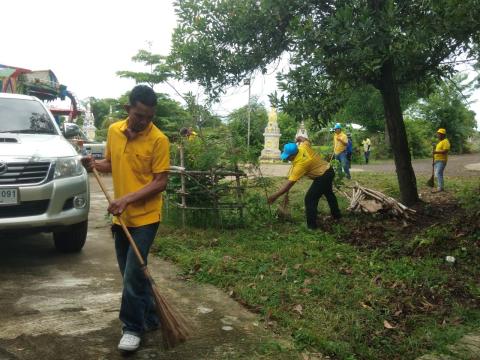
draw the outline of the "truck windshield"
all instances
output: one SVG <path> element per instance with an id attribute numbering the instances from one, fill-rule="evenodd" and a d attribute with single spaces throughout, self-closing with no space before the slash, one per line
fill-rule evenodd
<path id="1" fill-rule="evenodd" d="M 16 133 L 41 134 L 48 134 L 57 135 L 56 129 L 49 115 L 40 103 L 34 100 L 6 98 L 0 98 L 0 133 L 5 133 L 9 132 Z"/>

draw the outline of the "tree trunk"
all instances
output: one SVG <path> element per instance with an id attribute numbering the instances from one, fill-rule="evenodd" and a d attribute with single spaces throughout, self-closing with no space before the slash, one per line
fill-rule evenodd
<path id="1" fill-rule="evenodd" d="M 411 162 L 411 159 L 401 106 L 398 86 L 394 78 L 393 63 L 391 60 L 387 60 L 382 67 L 380 83 L 380 90 L 382 97 L 388 133 L 394 157 L 397 175 L 401 195 L 401 199 L 404 204 L 409 206 L 414 204 L 419 200 L 416 183 L 416 179 Z"/>
<path id="2" fill-rule="evenodd" d="M 385 122 L 384 139 L 386 147 L 390 150 L 390 145 L 391 147 L 389 135 L 388 126 L 387 122 Z"/>

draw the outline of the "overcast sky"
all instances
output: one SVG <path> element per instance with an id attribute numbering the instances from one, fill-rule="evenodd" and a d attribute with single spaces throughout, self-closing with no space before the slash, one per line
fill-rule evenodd
<path id="1" fill-rule="evenodd" d="M 118 78 L 114 73 L 119 70 L 141 70 L 138 64 L 132 63 L 131 58 L 140 49 L 148 49 L 148 42 L 152 43 L 151 52 L 167 55 L 170 49 L 171 35 L 176 24 L 176 20 L 172 0 L 118 0 L 113 2 L 98 0 L 67 1 L 51 0 L 17 0 L 0 2 L 0 10 L 2 31 L 0 37 L 0 64 L 26 68 L 32 70 L 51 69 L 57 76 L 60 82 L 64 84 L 81 99 L 91 96 L 99 98 L 119 96 L 134 86 L 134 81 Z M 258 75 L 252 83 L 251 92 L 268 106 L 267 95 L 275 90 L 275 70 L 283 70 L 286 66 L 285 62 L 281 62 L 279 66 L 274 65 L 269 75 Z M 220 115 L 226 115 L 232 110 L 247 103 L 248 99 L 248 86 L 230 89 L 214 109 Z M 477 121 L 480 125 L 480 91 L 474 95 L 477 102 L 471 107 L 477 114 Z M 167 93 L 177 100 L 182 100 L 166 85 L 160 85 L 154 90 Z M 199 89 L 194 85 L 180 85 L 180 90 L 198 93 Z"/>

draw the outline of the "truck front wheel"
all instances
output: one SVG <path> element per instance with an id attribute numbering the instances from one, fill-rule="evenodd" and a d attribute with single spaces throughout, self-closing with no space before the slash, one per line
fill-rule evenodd
<path id="1" fill-rule="evenodd" d="M 86 241 L 87 234 L 88 228 L 88 220 L 80 223 L 69 226 L 66 228 L 59 231 L 53 233 L 55 248 L 59 251 L 64 253 L 68 253 L 79 252 L 83 247 Z"/>

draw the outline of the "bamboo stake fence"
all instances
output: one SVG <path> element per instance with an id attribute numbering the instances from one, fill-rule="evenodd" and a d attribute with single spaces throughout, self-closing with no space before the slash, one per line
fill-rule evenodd
<path id="1" fill-rule="evenodd" d="M 180 196 L 180 202 L 174 201 L 168 202 L 181 209 L 182 217 L 182 227 L 185 228 L 186 224 L 186 211 L 191 210 L 210 210 L 214 212 L 220 222 L 222 221 L 221 211 L 230 210 L 237 210 L 240 218 L 243 222 L 243 210 L 245 206 L 244 199 L 244 192 L 247 186 L 242 184 L 241 178 L 247 178 L 247 174 L 236 167 L 236 171 L 217 169 L 211 169 L 207 171 L 189 170 L 185 168 L 185 161 L 184 148 L 183 144 L 179 144 L 180 166 L 171 166 L 169 173 L 180 176 L 180 188 L 174 192 Z M 211 206 L 189 205 L 188 198 L 194 195 L 187 187 L 187 180 L 191 180 L 196 183 L 200 189 L 199 191 L 208 196 Z M 221 198 L 227 196 L 234 191 L 234 201 L 221 201 Z M 220 184 L 220 181 L 227 178 L 227 182 Z"/>

